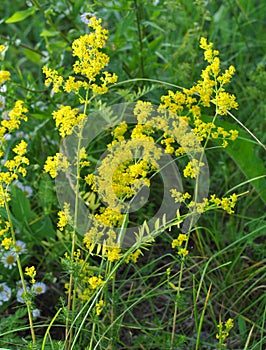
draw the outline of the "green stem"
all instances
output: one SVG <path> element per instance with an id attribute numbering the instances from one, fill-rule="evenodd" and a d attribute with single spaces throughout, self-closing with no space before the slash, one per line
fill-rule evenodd
<path id="1" fill-rule="evenodd" d="M 74 256 L 76 244 L 76 234 L 78 222 L 79 200 L 79 194 L 80 172 L 80 158 L 79 156 L 81 147 L 82 133 L 82 125 L 79 130 L 78 133 L 77 157 L 76 162 L 76 175 L 75 198 L 75 208 L 73 228 L 71 239 L 71 257 L 70 255 L 71 263 L 71 269 L 69 281 L 68 295 L 67 308 L 67 312 L 65 332 L 66 342 L 66 350 L 70 349 L 72 341 L 73 333 L 72 329 L 69 330 L 70 315 L 71 311 L 74 314 L 76 302 L 74 290 L 75 291 L 73 270 Z M 88 89 L 86 92 L 86 96 L 84 108 L 84 114 L 86 114 L 87 106 L 89 102 L 88 97 Z M 73 298 L 72 296 L 73 293 Z"/>
<path id="2" fill-rule="evenodd" d="M 141 24 L 141 10 L 139 5 L 138 4 L 137 0 L 134 0 L 134 2 L 136 10 L 136 16 L 138 32 L 139 45 L 140 55 L 140 64 L 141 76 L 144 77 L 144 64 L 143 47 L 143 38 Z"/>
<path id="3" fill-rule="evenodd" d="M 182 282 L 183 271 L 184 265 L 184 259 L 182 259 L 181 264 L 179 277 L 177 290 L 175 302 L 174 307 L 174 313 L 172 326 L 171 341 L 170 350 L 173 350 L 174 348 L 174 344 L 175 332 L 176 324 L 178 309 L 178 305 L 180 297 L 181 286 Z"/>
<path id="4" fill-rule="evenodd" d="M 34 346 L 36 346 L 36 338 L 34 330 L 33 321 L 31 310 L 31 300 L 27 300 L 29 299 L 27 297 L 25 302 L 27 307 L 27 309 L 29 322 L 32 340 Z M 19 272 L 21 282 L 24 294 L 25 296 L 27 293 L 27 289 L 23 271 L 22 266 L 19 255 L 15 248 L 16 260 Z M 12 239 L 14 246 L 16 246 L 16 240 L 15 233 L 11 216 L 11 214 L 7 200 L 5 199 L 5 206 L 7 214 L 9 225 L 10 223 L 10 228 Z"/>

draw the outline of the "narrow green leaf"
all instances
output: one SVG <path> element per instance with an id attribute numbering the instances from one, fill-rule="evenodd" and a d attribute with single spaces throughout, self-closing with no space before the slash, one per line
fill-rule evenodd
<path id="1" fill-rule="evenodd" d="M 56 36 L 60 33 L 57 31 L 47 30 L 43 30 L 40 35 L 42 37 L 51 37 Z"/>
<path id="2" fill-rule="evenodd" d="M 38 65 L 42 64 L 41 63 L 41 55 L 36 52 L 33 51 L 28 49 L 24 49 L 23 52 L 26 57 L 32 62 Z"/>
<path id="3" fill-rule="evenodd" d="M 32 15 L 36 12 L 37 8 L 34 6 L 26 10 L 20 11 L 15 12 L 13 15 L 5 20 L 5 23 L 14 23 L 22 21 L 28 17 Z"/>

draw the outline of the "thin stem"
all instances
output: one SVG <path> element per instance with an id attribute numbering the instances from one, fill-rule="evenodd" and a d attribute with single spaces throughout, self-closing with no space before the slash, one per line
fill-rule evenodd
<path id="1" fill-rule="evenodd" d="M 141 24 L 141 17 L 140 8 L 138 4 L 137 0 L 134 0 L 135 7 L 136 11 L 136 16 L 138 32 L 139 45 L 140 55 L 140 65 L 141 75 L 144 76 L 144 64 L 143 47 L 143 40 Z"/>
<path id="2" fill-rule="evenodd" d="M 27 300 L 29 299 L 27 297 L 25 301 L 27 308 L 28 316 L 31 334 L 33 345 L 36 346 L 36 338 L 34 330 L 33 321 L 31 310 L 31 300 Z M 18 266 L 19 273 L 24 295 L 26 295 L 27 291 L 26 284 L 22 267 L 19 255 L 15 249 L 17 266 Z M 7 213 L 8 221 L 10 225 L 10 228 L 12 239 L 14 246 L 16 246 L 16 240 L 15 233 L 11 216 L 11 214 L 7 200 L 5 199 L 5 208 Z"/>
<path id="3" fill-rule="evenodd" d="M 181 286 L 182 282 L 183 271 L 184 265 L 184 259 L 182 259 L 181 264 L 179 277 L 177 290 L 175 302 L 174 307 L 174 313 L 172 326 L 171 341 L 170 350 L 173 350 L 174 348 L 174 344 L 175 332 L 176 324 L 178 309 L 178 305 L 180 297 Z"/>
<path id="4" fill-rule="evenodd" d="M 69 332 L 70 312 L 74 313 L 75 309 L 75 293 L 72 292 L 75 289 L 74 282 L 73 268 L 74 256 L 76 244 L 76 234 L 78 223 L 79 199 L 80 170 L 80 154 L 82 135 L 82 127 L 85 125 L 81 125 L 78 131 L 77 157 L 76 162 L 76 174 L 75 197 L 75 208 L 73 228 L 72 232 L 71 241 L 71 257 L 70 255 L 71 263 L 71 270 L 69 280 L 68 296 L 67 307 L 67 312 L 65 333 L 66 341 L 66 349 L 70 349 L 70 348 L 72 342 L 73 332 L 71 328 Z M 86 114 L 87 106 L 89 102 L 88 97 L 88 91 L 87 89 L 86 94 L 84 109 L 84 114 Z M 72 296 L 73 293 L 73 297 Z"/>

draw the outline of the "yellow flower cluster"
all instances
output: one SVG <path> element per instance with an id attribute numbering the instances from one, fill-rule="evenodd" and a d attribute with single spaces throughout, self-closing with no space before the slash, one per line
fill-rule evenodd
<path id="1" fill-rule="evenodd" d="M 205 165 L 204 163 L 199 161 L 196 159 L 192 159 L 192 161 L 189 161 L 184 170 L 183 171 L 184 177 L 196 178 L 199 175 L 200 171 L 200 167 L 204 166 Z"/>
<path id="2" fill-rule="evenodd" d="M 170 192 L 171 192 L 171 196 L 174 198 L 176 203 L 181 203 L 187 201 L 185 200 L 191 198 L 191 195 L 187 192 L 183 194 L 175 189 L 171 189 Z"/>
<path id="3" fill-rule="evenodd" d="M 230 318 L 224 323 L 220 321 L 218 325 L 217 324 L 218 332 L 220 332 L 216 334 L 216 338 L 219 340 L 219 344 L 225 347 L 226 347 L 225 341 L 227 337 L 228 338 L 230 330 L 234 327 L 233 319 Z"/>
<path id="4" fill-rule="evenodd" d="M 52 178 L 55 178 L 58 174 L 59 170 L 60 171 L 66 172 L 68 169 L 70 165 L 70 164 L 65 156 L 61 153 L 56 153 L 56 155 L 54 156 L 49 156 L 46 161 L 44 166 L 44 170 L 48 173 L 49 173 Z"/>
<path id="5" fill-rule="evenodd" d="M 95 311 L 97 316 L 99 316 L 101 314 L 102 310 L 105 305 L 105 302 L 102 300 L 101 300 L 96 304 Z"/>
<path id="6" fill-rule="evenodd" d="M 25 168 L 22 165 L 24 164 L 29 165 L 29 160 L 23 155 L 26 153 L 27 143 L 23 140 L 21 140 L 21 141 L 17 146 L 13 148 L 13 152 L 17 154 L 14 158 L 5 162 L 4 165 L 9 171 L 11 173 L 4 172 L 6 173 L 0 173 L 0 178 L 1 176 L 3 181 L 3 177 L 6 178 L 6 183 L 10 183 L 13 179 L 17 179 L 18 178 L 17 173 L 23 174 L 21 175 L 25 177 L 27 172 Z M 8 180 L 7 175 L 10 175 L 9 179 Z"/>
<path id="7" fill-rule="evenodd" d="M 183 259 L 189 253 L 187 249 L 184 247 L 182 247 L 183 243 L 188 241 L 188 236 L 185 234 L 179 234 L 177 238 L 172 241 L 172 248 L 176 248 L 177 246 L 178 251 L 178 255 L 180 255 Z"/>
<path id="8" fill-rule="evenodd" d="M 29 159 L 23 155 L 27 152 L 26 151 L 27 144 L 23 139 L 19 144 L 13 148 L 13 152 L 16 154 L 13 159 L 6 160 L 3 165 L 7 170 L 0 172 L 0 207 L 2 207 L 10 200 L 10 196 L 8 192 L 8 187 L 14 180 L 18 179 L 18 173 L 25 177 L 27 173 L 26 169 L 25 169 L 24 165 L 29 165 Z"/>
<path id="9" fill-rule="evenodd" d="M 31 279 L 31 283 L 34 284 L 35 282 L 36 270 L 34 266 L 30 266 L 32 267 L 26 267 L 25 270 L 25 275 L 29 276 Z"/>
<path id="10" fill-rule="evenodd" d="M 109 154 L 103 159 L 101 164 L 98 168 L 98 175 L 94 175 L 90 174 L 86 176 L 85 181 L 92 186 L 92 189 L 97 192 L 112 210 L 120 211 L 124 207 L 123 200 L 128 199 L 135 195 L 140 188 L 145 185 L 149 186 L 150 182 L 148 177 L 158 166 L 156 160 L 160 159 L 161 151 L 155 144 L 154 139 L 145 141 L 148 136 L 144 134 L 144 129 L 136 125 L 132 131 L 131 140 L 121 140 L 118 144 L 114 143 L 112 147 L 109 147 Z M 114 130 L 113 135 L 122 139 L 122 133 L 126 132 L 124 124 Z"/>
<path id="11" fill-rule="evenodd" d="M 5 82 L 10 80 L 10 77 L 11 75 L 9 71 L 1 70 L 0 71 L 0 84 L 6 83 Z"/>
<path id="12" fill-rule="evenodd" d="M 69 203 L 64 203 L 64 205 L 63 210 L 58 212 L 58 215 L 59 219 L 57 225 L 60 231 L 64 231 L 63 230 L 67 224 L 71 222 L 72 218 L 70 214 L 70 207 Z"/>
<path id="13" fill-rule="evenodd" d="M 126 257 L 125 262 L 128 263 L 131 261 L 134 263 L 136 263 L 140 255 L 142 255 L 142 253 L 140 249 L 138 249 L 134 252 L 133 252 Z"/>
<path id="14" fill-rule="evenodd" d="M 11 133 L 15 130 L 19 128 L 21 121 L 22 120 L 27 121 L 27 116 L 24 114 L 28 112 L 27 108 L 23 106 L 23 101 L 19 100 L 15 102 L 15 106 L 14 107 L 8 114 L 8 118 L 1 121 L 0 132 L 0 142 L 4 142 L 4 135 L 7 133 Z"/>
<path id="15" fill-rule="evenodd" d="M 207 43 L 206 38 L 201 38 L 200 42 L 200 46 L 204 51 L 205 60 L 208 62 L 208 66 L 201 72 L 201 79 L 191 89 L 185 89 L 181 92 L 168 91 L 168 95 L 162 96 L 159 111 L 166 109 L 180 117 L 188 118 L 186 120 L 191 122 L 194 126 L 192 130 L 196 136 L 198 141 L 200 142 L 208 138 L 222 138 L 223 142 L 222 146 L 225 147 L 228 145 L 228 140 L 235 140 L 238 135 L 236 130 L 225 131 L 222 127 L 217 128 L 214 122 L 203 122 L 200 118 L 202 113 L 201 106 L 206 107 L 210 107 L 211 103 L 216 106 L 216 112 L 215 117 L 218 115 L 225 115 L 230 109 L 237 109 L 238 104 L 235 100 L 235 96 L 225 91 L 224 85 L 229 83 L 235 72 L 235 68 L 231 66 L 221 74 L 219 52 L 213 49 L 213 43 Z M 170 146 L 171 138 L 167 141 L 162 141 L 167 145 L 169 153 L 173 153 L 173 146 Z M 175 155 L 182 155 L 183 150 L 178 148 Z"/>
<path id="16" fill-rule="evenodd" d="M 13 242 L 12 238 L 5 237 L 2 241 L 1 244 L 1 246 L 5 248 L 7 250 L 10 248 L 13 243 Z"/>
<path id="17" fill-rule="evenodd" d="M 170 192 L 171 192 L 171 196 L 174 198 L 176 203 L 185 203 L 188 208 L 192 208 L 197 211 L 195 212 L 202 213 L 207 210 L 215 208 L 220 208 L 227 212 L 229 214 L 233 214 L 234 212 L 233 208 L 234 210 L 237 200 L 238 196 L 234 193 L 228 197 L 219 198 L 214 194 L 210 196 L 210 199 L 204 198 L 203 198 L 202 202 L 196 202 L 192 200 L 190 202 L 186 203 L 186 199 L 192 198 L 191 197 L 191 195 L 187 192 L 183 194 L 175 189 L 171 189 Z"/>
<path id="18" fill-rule="evenodd" d="M 214 203 L 219 208 L 221 208 L 229 214 L 233 214 L 234 212 L 233 208 L 234 210 L 237 200 L 238 196 L 234 193 L 228 197 L 225 197 L 221 199 L 217 198 L 215 194 L 211 195 L 210 202 L 210 203 Z"/>
<path id="19" fill-rule="evenodd" d="M 102 19 L 96 19 L 96 17 L 92 17 L 87 25 L 91 28 L 91 32 L 80 37 L 73 42 L 72 47 L 72 52 L 73 56 L 78 58 L 73 65 L 73 71 L 79 78 L 70 75 L 65 81 L 63 77 L 59 75 L 57 70 L 53 70 L 47 67 L 43 67 L 43 72 L 46 76 L 45 85 L 47 86 L 53 83 L 53 92 L 60 92 L 62 87 L 64 91 L 68 93 L 73 92 L 78 95 L 80 103 L 85 103 L 86 99 L 80 93 L 81 89 L 84 89 L 85 91 L 92 90 L 93 95 L 105 94 L 108 90 L 107 85 L 115 83 L 117 80 L 117 76 L 106 71 L 102 71 L 109 62 L 109 56 L 101 51 L 105 44 L 108 38 L 108 30 L 101 27 Z M 101 84 L 97 85 L 96 80 L 100 80 Z"/>
<path id="20" fill-rule="evenodd" d="M 56 122 L 56 126 L 59 130 L 60 136 L 63 137 L 72 134 L 73 130 L 76 126 L 80 124 L 80 122 L 86 118 L 86 114 L 79 114 L 78 112 L 78 108 L 73 108 L 73 109 L 69 106 L 65 106 L 61 105 L 58 111 L 54 111 L 52 114 Z"/>
<path id="21" fill-rule="evenodd" d="M 49 86 L 52 82 L 53 86 L 53 90 L 56 94 L 57 93 L 60 91 L 60 87 L 63 85 L 63 81 L 64 81 L 63 77 L 59 75 L 57 70 L 53 70 L 45 66 L 42 69 L 42 70 L 46 77 L 45 82 L 45 86 Z"/>

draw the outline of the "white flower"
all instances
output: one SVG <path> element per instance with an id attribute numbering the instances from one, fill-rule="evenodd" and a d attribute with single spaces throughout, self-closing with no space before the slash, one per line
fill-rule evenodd
<path id="1" fill-rule="evenodd" d="M 12 269 L 12 267 L 16 266 L 16 254 L 12 251 L 6 251 L 8 252 L 4 253 L 1 259 L 1 261 L 4 265 L 5 268 Z"/>
<path id="2" fill-rule="evenodd" d="M 5 107 L 5 102 L 6 100 L 4 96 L 0 95 L 0 111 L 2 111 Z"/>
<path id="3" fill-rule="evenodd" d="M 95 16 L 95 13 L 91 13 L 87 12 L 85 13 L 84 13 L 81 15 L 80 16 L 81 21 L 85 23 L 86 24 L 88 24 L 89 23 L 91 18 Z"/>
<path id="4" fill-rule="evenodd" d="M 26 252 L 26 250 L 27 252 L 26 245 L 23 241 L 19 240 L 17 240 L 16 243 L 15 250 L 19 255 Z"/>
<path id="5" fill-rule="evenodd" d="M 45 293 L 47 288 L 45 284 L 41 282 L 37 282 L 33 284 L 32 289 L 33 293 L 37 294 L 37 295 Z"/>
<path id="6" fill-rule="evenodd" d="M 17 291 L 16 298 L 19 303 L 25 303 L 25 301 L 23 297 L 24 296 L 24 292 L 23 288 L 19 288 Z"/>
<path id="7" fill-rule="evenodd" d="M 4 135 L 4 137 L 5 141 L 9 141 L 12 137 L 12 135 L 8 133 Z"/>
<path id="8" fill-rule="evenodd" d="M 6 285 L 8 284 L 4 283 L 0 283 L 0 305 L 4 304 L 2 303 L 9 300 L 11 296 L 11 288 Z"/>
<path id="9" fill-rule="evenodd" d="M 32 316 L 35 318 L 40 317 L 40 310 L 38 309 L 34 309 L 32 312 Z"/>
<path id="10" fill-rule="evenodd" d="M 21 189 L 24 193 L 27 198 L 32 196 L 33 192 L 33 190 L 30 186 L 26 185 L 23 185 L 20 181 L 16 180 L 12 183 L 12 184 Z"/>
<path id="11" fill-rule="evenodd" d="M 17 290 L 16 297 L 18 302 L 21 303 L 25 303 L 24 294 L 24 290 L 22 284 L 22 282 L 21 281 L 17 281 L 16 286 L 17 286 Z M 27 281 L 25 281 L 26 289 L 27 293 L 30 289 L 28 285 Z"/>

